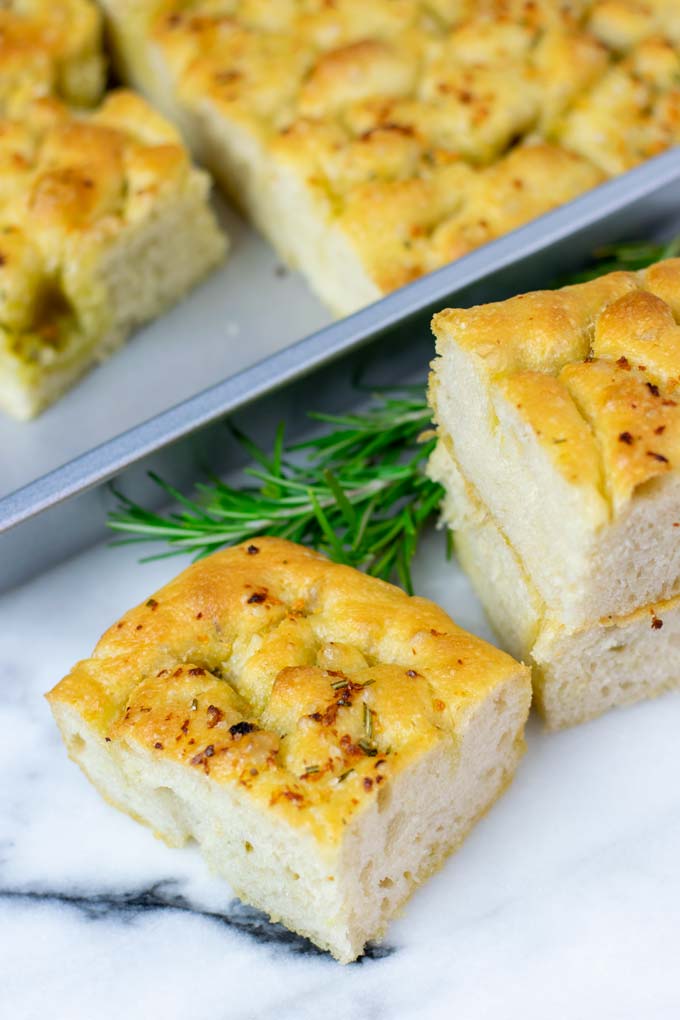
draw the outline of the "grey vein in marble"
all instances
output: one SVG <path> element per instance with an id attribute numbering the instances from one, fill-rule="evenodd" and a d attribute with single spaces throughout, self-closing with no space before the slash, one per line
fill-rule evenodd
<path id="1" fill-rule="evenodd" d="M 11 901 L 28 904 L 41 904 L 65 906 L 79 911 L 89 920 L 107 920 L 131 922 L 147 911 L 177 911 L 208 919 L 249 937 L 262 945 L 274 945 L 296 955 L 327 957 L 325 953 L 307 939 L 270 920 L 264 913 L 234 898 L 225 912 L 203 909 L 194 905 L 177 888 L 178 883 L 173 879 L 164 879 L 146 888 L 124 892 L 111 892 L 81 893 L 75 891 L 65 892 L 53 889 L 0 889 L 0 902 Z M 395 950 L 384 942 L 380 944 L 369 943 L 363 954 L 354 964 L 359 965 L 369 960 L 379 960 L 391 955 Z"/>
<path id="2" fill-rule="evenodd" d="M 93 645 L 102 631 L 124 610 L 147 596 L 179 569 L 180 561 L 136 565 L 137 550 L 98 547 L 0 600 L 0 1018 L 15 1020 L 185 1020 L 495 1020 L 679 1020 L 680 984 L 677 961 L 680 938 L 680 697 L 669 696 L 561 734 L 546 735 L 535 721 L 529 728 L 529 750 L 514 784 L 449 862 L 415 896 L 389 930 L 386 947 L 375 948 L 363 965 L 343 967 L 236 900 L 226 884 L 210 876 L 195 847 L 170 851 L 148 831 L 106 804 L 67 758 L 42 695 Z M 424 546 L 418 565 L 419 590 L 443 604 L 463 627 L 489 637 L 485 622 L 462 574 L 442 560 L 440 539 Z"/>

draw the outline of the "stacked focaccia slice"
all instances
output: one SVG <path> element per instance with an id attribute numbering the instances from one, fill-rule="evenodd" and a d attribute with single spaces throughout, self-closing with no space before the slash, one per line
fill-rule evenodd
<path id="1" fill-rule="evenodd" d="M 513 653 L 533 663 L 537 702 L 551 727 L 569 726 L 609 709 L 680 685 L 680 297 L 680 260 L 667 260 L 638 274 L 616 273 L 557 291 L 529 293 L 501 303 L 438 313 L 433 323 L 439 357 L 433 363 L 430 396 L 440 439 L 428 470 L 445 488 L 444 520 L 455 530 L 458 553 L 503 641 Z"/>

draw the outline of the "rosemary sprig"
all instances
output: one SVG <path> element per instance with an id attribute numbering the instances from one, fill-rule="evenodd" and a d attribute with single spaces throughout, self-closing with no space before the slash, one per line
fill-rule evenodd
<path id="1" fill-rule="evenodd" d="M 366 738 L 371 743 L 373 739 L 373 713 L 369 706 L 364 701 L 363 708 L 363 716 L 364 730 Z"/>
<path id="2" fill-rule="evenodd" d="M 572 273 L 556 282 L 557 286 L 585 282 L 603 274 L 615 271 L 635 271 L 646 267 L 654 262 L 680 255 L 680 236 L 669 241 L 656 243 L 641 241 L 626 242 L 602 247 L 595 251 L 591 264 L 579 272 Z"/>
<path id="3" fill-rule="evenodd" d="M 166 543 L 167 551 L 144 559 L 190 553 L 196 560 L 226 545 L 236 544 L 264 533 L 320 548 L 333 559 L 387 580 L 395 576 L 407 591 L 412 592 L 411 565 L 420 534 L 440 503 L 444 490 L 425 476 L 423 467 L 436 442 L 429 433 L 430 412 L 421 386 L 380 392 L 367 411 L 344 415 L 310 414 L 324 428 L 321 434 L 300 444 L 286 445 L 283 424 L 278 428 L 270 455 L 241 432 L 231 429 L 255 463 L 245 471 L 252 481 L 237 487 L 215 478 L 196 486 L 196 499 L 190 499 L 152 472 L 149 477 L 181 508 L 177 512 L 156 513 L 138 505 L 117 491 L 118 507 L 109 517 L 109 527 L 127 536 L 116 543 L 159 541 Z M 660 259 L 680 254 L 680 237 L 668 243 L 631 242 L 600 249 L 587 269 L 555 282 L 555 286 L 585 281 L 605 272 L 638 269 Z"/>
<path id="4" fill-rule="evenodd" d="M 198 559 L 223 546 L 237 543 L 260 534 L 274 535 L 322 549 L 333 559 L 386 579 L 396 574 L 404 589 L 412 591 L 410 567 L 420 533 L 441 499 L 442 489 L 425 476 L 423 467 L 436 442 L 433 437 L 420 441 L 431 420 L 421 386 L 412 391 L 407 388 L 380 396 L 367 412 L 342 415 L 315 414 L 311 416 L 327 428 L 321 435 L 288 447 L 280 427 L 271 457 L 241 433 L 235 433 L 256 463 L 245 472 L 257 484 L 235 487 L 215 478 L 197 486 L 197 500 L 190 499 L 153 473 L 151 477 L 180 507 L 179 511 L 161 514 L 143 508 L 116 491 L 120 507 L 108 517 L 111 529 L 129 536 L 121 542 L 164 541 L 170 548 L 160 556 L 188 552 Z"/>

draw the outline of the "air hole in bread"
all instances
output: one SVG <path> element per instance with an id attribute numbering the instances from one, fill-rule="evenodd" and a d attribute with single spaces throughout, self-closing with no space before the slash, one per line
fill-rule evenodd
<path id="1" fill-rule="evenodd" d="M 387 785 L 380 788 L 377 795 L 378 812 L 384 812 L 390 805 L 392 798 L 392 790 L 390 785 Z"/>
<path id="2" fill-rule="evenodd" d="M 178 795 L 171 789 L 165 786 L 160 786 L 153 789 L 153 794 L 157 801 L 159 801 L 171 817 L 177 821 L 183 818 L 184 814 L 184 805 Z"/>
<path id="3" fill-rule="evenodd" d="M 79 734 L 75 734 L 68 740 L 68 747 L 70 752 L 75 755 L 81 755 L 85 749 L 86 744 L 83 738 Z"/>
<path id="4" fill-rule="evenodd" d="M 153 605 L 144 604 L 132 613 L 168 627 L 152 638 L 131 628 L 131 649 L 122 662 L 116 628 L 106 668 L 97 657 L 82 675 L 82 710 L 64 698 L 52 700 L 62 728 L 84 736 L 83 760 L 108 796 L 145 821 L 173 847 L 197 838 L 209 863 L 243 897 L 335 953 L 344 963 L 358 956 L 366 940 L 382 932 L 388 917 L 459 841 L 499 790 L 484 789 L 480 777 L 497 760 L 496 743 L 515 708 L 509 680 L 505 714 L 492 702 L 501 685 L 487 686 L 486 665 L 514 677 L 518 717 L 512 735 L 523 726 L 529 699 L 529 673 L 488 646 L 473 657 L 474 672 L 465 685 L 474 701 L 463 706 L 464 734 L 450 716 L 459 712 L 456 699 L 432 720 L 432 699 L 418 650 L 412 678 L 404 666 L 416 644 L 409 638 L 395 666 L 390 630 L 383 650 L 371 629 L 370 646 L 376 657 L 374 685 L 364 694 L 367 637 L 355 648 L 345 614 L 370 609 L 371 625 L 377 617 L 372 589 L 364 596 L 365 575 L 335 578 L 336 567 L 312 553 L 262 538 L 260 558 L 235 548 L 189 570 L 186 595 L 187 635 L 177 634 L 177 620 L 162 620 L 170 595 L 158 592 Z M 304 621 L 285 602 L 298 590 L 286 574 L 276 592 L 265 559 L 266 547 L 272 562 L 297 557 L 305 597 L 313 571 L 325 580 L 317 595 L 320 620 Z M 246 580 L 251 592 L 267 589 L 279 599 L 270 612 L 286 616 L 269 626 L 260 602 L 240 604 L 246 621 L 228 628 L 230 584 L 240 600 Z M 385 588 L 386 620 L 403 613 L 406 632 L 438 620 L 436 607 L 428 606 L 422 620 L 405 595 Z M 86 721 L 94 668 L 111 685 L 110 698 L 91 732 Z M 360 757 L 353 742 L 366 731 L 366 704 L 371 709 L 383 752 Z M 211 628 L 215 606 L 195 593 L 223 591 L 225 602 L 222 632 Z M 452 631 L 447 641 L 461 640 L 460 652 L 476 648 L 475 638 Z M 267 625 L 265 637 L 251 635 L 252 613 L 259 613 Z M 354 701 L 352 713 L 337 705 L 338 718 L 323 720 L 330 703 Z M 446 657 L 441 668 L 444 683 L 458 663 Z M 117 668 L 122 663 L 129 692 L 125 701 Z M 205 649 L 196 649 L 195 629 L 208 637 Z M 272 791 L 285 794 L 285 800 L 272 800 Z M 257 643 L 264 654 L 251 661 Z M 101 764 L 92 762 L 94 752 L 101 752 Z M 252 573 L 258 562 L 264 578 Z M 331 854 L 325 836 L 334 836 Z"/>
<path id="5" fill-rule="evenodd" d="M 371 881 L 374 865 L 373 861 L 369 860 L 360 873 L 360 884 L 366 896 L 368 895 L 371 887 Z"/>
<path id="6" fill-rule="evenodd" d="M 500 738 L 497 744 L 497 750 L 500 754 L 504 754 L 508 752 L 513 741 L 513 735 L 510 731 L 506 731 Z"/>
<path id="7" fill-rule="evenodd" d="M 505 692 L 499 692 L 494 699 L 494 705 L 501 713 L 507 710 L 507 703 L 505 695 Z"/>
<path id="8" fill-rule="evenodd" d="M 399 812 L 393 817 L 388 826 L 386 839 L 386 843 L 388 846 L 400 838 L 405 819 L 403 813 Z M 420 837 L 416 836 L 416 842 L 420 842 Z"/>

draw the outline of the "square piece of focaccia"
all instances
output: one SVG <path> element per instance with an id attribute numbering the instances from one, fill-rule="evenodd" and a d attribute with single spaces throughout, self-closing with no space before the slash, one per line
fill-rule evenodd
<path id="1" fill-rule="evenodd" d="M 456 556 L 469 576 L 504 647 L 515 656 L 532 664 L 535 702 L 550 729 L 556 729 L 590 720 L 615 706 L 625 705 L 680 688 L 680 595 L 649 603 L 623 615 L 606 614 L 578 626 L 568 627 L 544 602 L 523 562 L 472 485 L 463 478 L 460 468 L 444 442 L 439 443 L 430 463 L 430 474 L 447 488 L 441 520 L 454 531 Z"/>
<path id="2" fill-rule="evenodd" d="M 225 242 L 208 203 L 209 181 L 207 175 L 193 167 L 175 129 L 141 98 L 126 90 L 109 93 L 100 107 L 91 112 L 74 112 L 52 97 L 30 102 L 19 115 L 0 118 L 0 408 L 20 419 L 31 418 L 63 393 L 86 369 L 115 350 L 135 326 L 158 315 L 181 296 L 224 256 Z"/>
<path id="3" fill-rule="evenodd" d="M 430 399 L 440 437 L 521 560 L 548 611 L 569 629 L 592 623 L 607 616 L 622 616 L 680 593 L 680 259 L 670 259 L 638 273 L 615 273 L 560 290 L 535 292 L 475 308 L 442 310 L 433 320 L 438 352 L 431 376 Z"/>
<path id="4" fill-rule="evenodd" d="M 75 106 L 88 106 L 97 102 L 104 88 L 106 70 L 102 47 L 102 25 L 99 10 L 91 0 L 4 0 L 0 5 L 0 115 L 17 114 L 32 100 L 49 96 L 56 96 Z"/>
<path id="5" fill-rule="evenodd" d="M 283 540 L 262 538 L 201 560 L 110 628 L 90 658 L 78 664 L 48 696 L 69 752 L 107 799 L 148 825 L 173 847 L 195 838 L 212 868 L 229 881 L 238 895 L 347 963 L 358 956 L 368 940 L 377 938 L 416 885 L 436 869 L 509 783 L 524 748 L 523 731 L 531 697 L 528 670 L 500 651 L 459 629 L 442 610 L 423 598 L 409 598 L 401 590 Z"/>
<path id="6" fill-rule="evenodd" d="M 673 144 L 680 137 L 679 34 L 677 0 L 574 0 L 568 4 L 549 0 L 333 0 L 102 0 L 123 74 L 181 126 L 194 149 L 289 263 L 300 267 L 317 293 L 335 310 L 345 314 L 508 231 Z"/>

